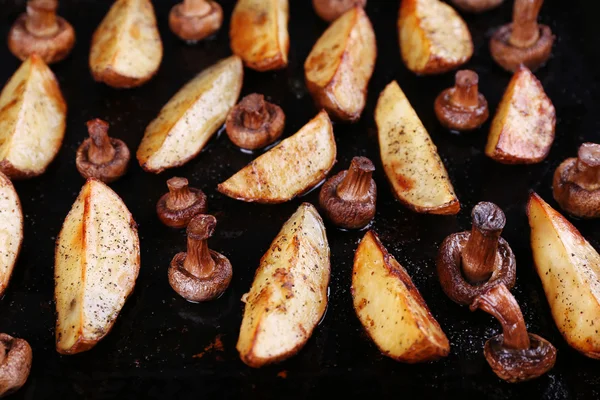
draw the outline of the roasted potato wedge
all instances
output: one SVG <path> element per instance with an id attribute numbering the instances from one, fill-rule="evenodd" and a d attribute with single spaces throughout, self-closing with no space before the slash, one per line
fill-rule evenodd
<path id="1" fill-rule="evenodd" d="M 336 160 L 336 146 L 331 122 L 326 112 L 322 111 L 295 134 L 284 140 L 264 154 L 254 160 L 227 180 L 218 185 L 218 191 L 232 198 L 248 202 L 269 203 L 283 203 L 311 189 L 324 179 L 333 166 Z"/>
<path id="2" fill-rule="evenodd" d="M 308 203 L 303 203 L 284 225 L 261 260 L 250 291 L 242 297 L 246 304 L 237 345 L 237 349 L 243 362 L 252 367 L 260 367 L 264 365 L 281 361 L 294 355 L 305 345 L 326 310 L 328 298 L 327 294 L 330 275 L 330 252 L 323 222 L 315 207 Z"/>
<path id="3" fill-rule="evenodd" d="M 378 131 L 381 158 L 387 177 L 398 200 L 416 212 L 436 214 L 455 214 L 459 212 L 460 206 L 447 172 L 428 133 L 396 81 L 392 81 L 384 90 L 379 97 L 375 112 L 375 119 Z"/>
<path id="4" fill-rule="evenodd" d="M 238 0 L 232 14 L 230 29 L 230 44 L 233 53 L 241 57 L 246 66 L 258 71 L 265 71 L 285 68 L 288 63 L 289 40 L 288 27 L 289 9 L 288 0 Z"/>
<path id="5" fill-rule="evenodd" d="M 23 217 L 20 200 L 16 191 L 10 180 L 7 176 L 0 172 L 0 298 L 2 297 L 9 283 L 13 269 L 18 257 L 23 239 Z"/>
<path id="6" fill-rule="evenodd" d="M 163 56 L 163 48 L 157 25 L 154 9 L 150 0 L 116 0 L 94 33 L 92 40 L 89 62 L 92 75 L 95 80 L 116 88 L 128 88 L 140 86 L 152 78 L 158 70 Z"/>
<path id="7" fill-rule="evenodd" d="M 33 53 L 19 68 L 7 83 L 0 95 L 0 171 L 12 179 L 18 179 L 29 178 L 41 175 L 58 153 L 63 140 L 66 127 L 66 117 L 67 107 L 55 76 L 50 69 L 39 56 Z"/>
<path id="8" fill-rule="evenodd" d="M 598 333 L 600 317 L 600 255 L 570 222 L 551 207 L 538 194 L 532 193 L 528 205 L 528 214 L 531 231 L 531 242 L 536 270 L 541 280 L 555 322 L 559 330 L 569 345 L 587 357 L 600 359 L 600 337 Z"/>
<path id="9" fill-rule="evenodd" d="M 373 231 L 368 231 L 360 243 L 355 253 L 351 291 L 355 310 L 366 331 L 384 355 L 401 362 L 415 363 L 435 360 L 448 355 L 450 349 L 448 339 L 431 313 L 427 305 L 404 268 L 387 251 Z"/>
<path id="10" fill-rule="evenodd" d="M 102 182 L 94 178 L 90 178 L 83 187 L 64 222 L 56 243 L 55 260 L 55 299 L 57 312 L 56 335 L 56 350 L 62 354 L 73 354 L 88 350 L 97 344 L 111 329 L 127 298 L 133 290 L 140 266 L 140 251 L 137 227 L 128 209 L 118 195 Z"/>
<path id="11" fill-rule="evenodd" d="M 474 49 L 472 39 L 467 25 L 458 13 L 447 3 L 437 0 L 402 0 L 401 3 L 398 22 L 399 38 L 402 57 L 407 68 L 417 74 L 440 74 L 455 69 L 469 61 L 473 54 Z"/>
<path id="12" fill-rule="evenodd" d="M 155 173 L 159 173 L 168 168 L 180 166 L 192 159 L 198 154 L 213 135 L 224 123 L 229 112 L 236 103 L 241 90 L 243 79 L 243 66 L 239 57 L 231 56 L 204 70 L 176 93 L 161 110 L 158 116 L 147 127 L 143 138 L 137 151 L 137 159 L 144 170 Z"/>
<path id="13" fill-rule="evenodd" d="M 377 51 L 375 36 L 370 20 L 362 7 L 356 6 L 345 13 L 330 26 L 319 39 L 313 48 L 304 65 L 307 88 L 312 95 L 318 107 L 326 109 L 331 116 L 341 120 L 353 122 L 359 119 L 365 106 L 367 93 L 367 87 L 375 66 Z"/>
<path id="14" fill-rule="evenodd" d="M 509 164 L 531 164 L 541 162 L 548 154 L 554 140 L 556 119 L 555 109 L 551 101 L 546 94 L 541 84 L 530 70 L 522 65 L 519 70 L 514 74 L 504 94 L 492 123 L 485 151 L 487 156 L 499 162 Z"/>

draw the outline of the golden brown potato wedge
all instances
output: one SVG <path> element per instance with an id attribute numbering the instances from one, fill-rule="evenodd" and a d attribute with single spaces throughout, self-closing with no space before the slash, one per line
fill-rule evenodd
<path id="1" fill-rule="evenodd" d="M 399 37 L 402 57 L 407 68 L 417 74 L 439 74 L 455 69 L 469 61 L 474 51 L 471 35 L 465 22 L 451 6 L 444 2 L 437 0 L 402 0 L 400 8 L 398 23 Z"/>
<path id="2" fill-rule="evenodd" d="M 7 287 L 20 251 L 23 238 L 23 217 L 20 200 L 16 191 L 10 180 L 7 176 L 0 172 L 0 298 L 2 297 Z"/>
<path id="3" fill-rule="evenodd" d="M 11 78 L 0 94 L 0 171 L 12 179 L 19 179 L 35 177 L 44 173 L 47 167 L 57 154 L 63 141 L 66 125 L 66 117 L 67 107 L 54 74 L 39 56 L 33 53 L 19 68 Z"/>
<path id="4" fill-rule="evenodd" d="M 373 231 L 368 231 L 360 243 L 355 253 L 351 291 L 355 310 L 366 331 L 384 355 L 402 362 L 415 363 L 435 360 L 448 355 L 450 348 L 448 339 L 431 313 L 427 305 L 404 268 L 387 251 Z"/>
<path id="5" fill-rule="evenodd" d="M 492 123 L 485 151 L 487 156 L 499 162 L 509 164 L 531 164 L 541 162 L 548 154 L 554 140 L 556 119 L 555 109 L 551 101 L 546 94 L 541 84 L 530 70 L 522 65 L 519 70 L 514 74 L 504 94 Z"/>
<path id="6" fill-rule="evenodd" d="M 157 25 L 154 9 L 150 0 L 116 0 L 93 35 L 89 61 L 91 72 L 95 80 L 117 88 L 129 88 L 139 86 L 151 79 L 159 69 L 163 54 L 163 48 Z"/>
<path id="7" fill-rule="evenodd" d="M 396 81 L 392 81 L 384 90 L 379 97 L 375 112 L 375 119 L 378 129 L 381 159 L 388 179 L 397 198 L 408 207 L 417 212 L 436 214 L 457 214 L 460 209 L 460 204 L 455 194 L 447 172 L 428 133 Z"/>
<path id="8" fill-rule="evenodd" d="M 289 9 L 288 0 L 238 0 L 232 14 L 230 30 L 230 43 L 233 53 L 241 57 L 247 67 L 260 71 L 265 71 L 285 68 L 288 62 L 289 40 L 288 27 Z"/>
<path id="9" fill-rule="evenodd" d="M 180 166 L 192 159 L 198 154 L 213 135 L 224 123 L 229 112 L 236 103 L 241 90 L 243 79 L 243 66 L 239 57 L 231 56 L 204 70 L 176 93 L 161 110 L 158 116 L 147 127 L 143 138 L 137 151 L 137 159 L 144 170 L 155 173 L 160 173 L 165 169 Z"/>
<path id="10" fill-rule="evenodd" d="M 374 69 L 377 52 L 375 36 L 370 20 L 362 7 L 356 6 L 345 13 L 330 26 L 319 39 L 313 48 L 304 65 L 307 88 L 312 95 L 318 107 L 326 109 L 332 117 L 351 122 L 357 121 L 360 117 L 365 106 L 367 93 L 367 87 Z"/>
<path id="11" fill-rule="evenodd" d="M 529 222 L 531 229 L 531 242 L 536 270 L 541 280 L 557 327 L 569 345 L 586 356 L 600 360 L 600 255 L 570 222 L 551 207 L 538 194 L 532 193 L 529 200 L 528 211 Z"/>
<path id="12" fill-rule="evenodd" d="M 295 134 L 284 140 L 264 154 L 254 160 L 227 180 L 218 185 L 218 191 L 232 198 L 248 202 L 269 203 L 283 203 L 311 189 L 324 179 L 333 166 L 336 160 L 336 146 L 331 122 L 326 111 L 321 111 L 316 117 L 309 122 Z"/>
<path id="13" fill-rule="evenodd" d="M 55 299 L 57 312 L 56 335 L 56 349 L 61 354 L 73 354 L 88 350 L 97 344 L 111 329 L 127 298 L 133 290 L 140 266 L 140 251 L 137 227 L 128 209 L 118 195 L 102 182 L 91 177 L 83 187 L 64 222 L 56 244 L 55 259 Z"/>
<path id="14" fill-rule="evenodd" d="M 261 260 L 250 291 L 244 295 L 243 300 L 246 304 L 237 345 L 237 349 L 243 362 L 252 367 L 260 367 L 264 365 L 281 361 L 294 355 L 305 345 L 326 310 L 328 298 L 327 293 L 330 274 L 330 252 L 323 222 L 315 207 L 308 203 L 303 203 L 284 225 Z"/>

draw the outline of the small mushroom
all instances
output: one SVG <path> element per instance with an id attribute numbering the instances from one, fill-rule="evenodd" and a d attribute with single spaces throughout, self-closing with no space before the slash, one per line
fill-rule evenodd
<path id="1" fill-rule="evenodd" d="M 527 66 L 530 70 L 535 71 L 547 61 L 551 53 L 554 37 L 549 26 L 538 24 L 537 19 L 543 0 L 515 0 L 513 11 L 513 22 L 499 28 L 493 35 L 490 42 L 490 48 L 492 56 L 497 63 L 506 70 L 515 72 L 521 64 Z"/>
<path id="2" fill-rule="evenodd" d="M 80 175 L 86 179 L 91 177 L 96 178 L 106 183 L 113 182 L 125 174 L 130 158 L 130 152 L 126 144 L 121 140 L 109 137 L 108 134 L 109 124 L 101 119 L 94 119 L 87 122 L 88 132 L 90 137 L 83 142 L 78 148 L 76 156 L 76 165 Z"/>
<path id="3" fill-rule="evenodd" d="M 183 228 L 187 226 L 194 216 L 205 213 L 207 209 L 207 198 L 203 191 L 199 189 L 189 187 L 187 179 L 179 177 L 173 177 L 167 181 L 169 192 L 163 195 L 157 203 L 156 210 L 159 218 L 163 224 L 173 228 Z"/>
<path id="4" fill-rule="evenodd" d="M 273 143 L 282 135 L 285 124 L 285 115 L 280 107 L 264 100 L 264 96 L 259 94 L 250 94 L 242 99 L 232 110 L 229 114 L 226 121 L 226 131 L 231 141 L 240 148 L 252 150 L 261 148 Z"/>
<path id="5" fill-rule="evenodd" d="M 59 62 L 68 56 L 75 42 L 75 34 L 72 26 L 64 19 L 55 14 L 58 7 L 58 0 L 28 0 L 26 12 L 19 16 L 13 25 L 9 33 L 8 44 L 10 51 L 17 57 L 23 61 L 35 52 L 40 57 L 48 64 Z"/>
<path id="6" fill-rule="evenodd" d="M 366 157 L 354 157 L 351 162 L 350 168 L 337 174 L 325 182 L 320 192 L 319 202 L 327 218 L 336 225 L 345 229 L 359 229 L 368 225 L 375 216 L 377 191 L 376 184 L 372 177 L 375 168 L 372 162 Z"/>
<path id="7" fill-rule="evenodd" d="M 6 396 L 20 389 L 26 382 L 30 372 L 32 361 L 32 350 L 28 342 L 22 339 L 14 338 L 4 333 L 0 333 L 0 397 Z"/>
<path id="8" fill-rule="evenodd" d="M 315 11 L 319 17 L 326 21 L 331 22 L 335 20 L 347 11 L 354 7 L 359 6 L 364 8 L 366 6 L 367 0 L 313 0 L 313 7 Z"/>
<path id="9" fill-rule="evenodd" d="M 499 378 L 511 383 L 526 381 L 541 376 L 554 366 L 556 358 L 556 349 L 551 343 L 539 336 L 527 332 L 525 322 L 520 308 L 514 297 L 503 283 L 490 288 L 484 293 L 476 298 L 470 307 L 472 311 L 480 309 L 494 316 L 502 325 L 503 333 L 492 338 L 487 341 L 484 348 L 484 355 L 488 363 Z"/>
<path id="10" fill-rule="evenodd" d="M 437 263 L 437 270 L 441 285 L 446 295 L 456 302 L 463 305 L 470 305 L 476 297 L 485 293 L 492 287 L 499 284 L 503 284 L 510 288 L 514 286 L 516 278 L 516 266 L 515 257 L 508 243 L 500 236 L 506 222 L 505 215 L 499 207 L 489 202 L 480 202 L 472 209 L 472 228 L 470 232 L 463 232 L 452 234 L 445 239 L 440 247 Z"/>
<path id="11" fill-rule="evenodd" d="M 600 145 L 593 143 L 585 143 L 580 146 L 577 158 L 569 158 L 562 162 L 556 170 L 554 175 L 553 186 L 553 191 L 554 197 L 561 207 L 571 215 L 583 218 L 596 218 L 600 217 Z"/>
<path id="12" fill-rule="evenodd" d="M 456 7 L 465 12 L 476 13 L 481 13 L 492 9 L 497 7 L 502 4 L 504 0 L 452 0 L 452 2 Z"/>
<path id="13" fill-rule="evenodd" d="M 217 298 L 227 289 L 232 277 L 232 268 L 228 258 L 208 248 L 207 241 L 213 234 L 217 222 L 215 216 L 201 214 L 195 216 L 190 222 L 187 228 L 187 252 L 178 253 L 171 262 L 168 273 L 170 286 L 180 295 L 190 302 L 202 302 Z"/>
<path id="14" fill-rule="evenodd" d="M 455 86 L 442 91 L 435 101 L 434 107 L 436 115 L 441 124 L 448 129 L 458 131 L 466 131 L 473 130 L 481 126 L 489 118 L 488 104 L 484 96 L 478 92 L 478 75 L 474 71 L 468 70 L 461 70 L 456 73 L 455 78 Z"/>
<path id="15" fill-rule="evenodd" d="M 184 0 L 183 2 L 175 5 L 171 10 L 169 16 L 169 25 L 173 33 L 182 39 L 191 43 L 199 41 L 213 34 L 219 30 L 222 24 L 223 18 L 223 14 L 221 6 L 213 0 Z"/>

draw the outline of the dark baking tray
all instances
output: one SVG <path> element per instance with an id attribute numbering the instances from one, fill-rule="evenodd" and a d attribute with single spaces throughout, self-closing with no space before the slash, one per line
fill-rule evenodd
<path id="1" fill-rule="evenodd" d="M 379 56 L 362 121 L 354 125 L 335 124 L 339 158 L 333 172 L 346 168 L 354 155 L 366 155 L 376 162 L 379 189 L 378 210 L 373 227 L 392 254 L 406 268 L 451 341 L 451 355 L 436 363 L 406 366 L 381 356 L 362 330 L 353 310 L 349 288 L 354 249 L 365 232 L 344 232 L 328 225 L 332 271 L 327 315 L 303 350 L 294 359 L 255 371 L 241 363 L 235 349 L 243 308 L 239 297 L 249 289 L 259 260 L 284 222 L 303 200 L 317 204 L 317 191 L 282 205 L 257 205 L 235 201 L 217 193 L 215 186 L 256 157 L 239 151 L 223 134 L 210 142 L 205 151 L 185 166 L 159 175 L 147 174 L 133 161 L 128 175 L 111 186 L 124 200 L 138 222 L 143 262 L 136 287 L 109 335 L 92 350 L 76 356 L 60 356 L 54 349 L 53 257 L 55 237 L 83 182 L 74 165 L 76 148 L 86 135 L 85 121 L 99 116 L 111 123 L 111 134 L 124 140 L 135 152 L 145 128 L 167 100 L 186 82 L 204 68 L 229 54 L 228 27 L 234 0 L 221 1 L 225 16 L 224 26 L 215 38 L 191 47 L 181 42 L 168 30 L 167 15 L 174 1 L 154 0 L 165 56 L 157 76 L 140 89 L 116 90 L 92 81 L 87 62 L 91 35 L 110 5 L 109 1 L 62 0 L 60 11 L 75 27 L 78 41 L 70 58 L 53 67 L 69 107 L 66 137 L 59 155 L 42 177 L 15 183 L 25 214 L 25 241 L 9 288 L 0 304 L 0 331 L 28 339 L 34 350 L 33 370 L 27 384 L 14 398 L 247 398 L 320 398 L 324 396 L 436 398 L 447 397 L 555 399 L 574 398 L 598 398 L 600 391 L 600 365 L 568 348 L 552 320 L 540 282 L 533 269 L 524 203 L 533 188 L 554 206 L 550 187 L 553 170 L 563 158 L 574 155 L 581 141 L 598 141 L 600 107 L 597 48 L 600 37 L 591 2 L 547 0 L 540 19 L 551 26 L 558 39 L 550 63 L 537 74 L 557 110 L 557 137 L 547 161 L 531 166 L 505 166 L 493 162 L 483 155 L 489 123 L 478 132 L 458 136 L 443 130 L 435 120 L 432 103 L 439 91 L 453 83 L 453 74 L 421 78 L 407 71 L 400 59 L 396 29 L 398 1 L 369 0 L 367 10 L 377 34 Z M 556 367 L 549 374 L 526 384 L 510 385 L 496 378 L 481 355 L 485 340 L 499 331 L 499 325 L 484 312 L 473 313 L 451 302 L 441 291 L 433 265 L 439 244 L 447 234 L 469 228 L 471 207 L 481 200 L 495 201 L 508 215 L 504 235 L 517 255 L 518 277 L 514 292 L 522 307 L 529 330 L 549 339 L 559 349 Z M 394 200 L 381 168 L 373 112 L 378 94 L 391 79 L 398 80 L 437 145 L 462 204 L 460 215 L 449 217 L 414 214 Z M 207 304 L 190 304 L 174 293 L 167 281 L 167 267 L 173 255 L 185 248 L 185 233 L 161 226 L 154 212 L 155 202 L 166 189 L 165 180 L 174 175 L 184 176 L 208 194 L 210 210 L 220 221 L 210 246 L 228 256 L 235 270 L 232 285 L 221 299 Z M 290 65 L 285 71 L 261 73 L 246 70 L 243 94 L 258 91 L 282 106 L 287 115 L 286 136 L 294 133 L 317 112 L 303 82 L 303 62 L 326 25 L 315 16 L 308 0 L 290 0 Z M 487 44 L 493 28 L 510 20 L 512 2 L 507 0 L 501 8 L 479 16 L 465 15 L 475 42 L 475 54 L 468 66 L 480 74 L 481 89 L 494 111 L 511 76 L 492 63 Z M 12 22 L 24 8 L 24 1 L 0 0 L 0 37 L 5 38 Z M 0 82 L 5 82 L 20 65 L 3 43 L 0 47 Z M 597 249 L 600 244 L 599 222 L 574 220 L 575 224 Z"/>

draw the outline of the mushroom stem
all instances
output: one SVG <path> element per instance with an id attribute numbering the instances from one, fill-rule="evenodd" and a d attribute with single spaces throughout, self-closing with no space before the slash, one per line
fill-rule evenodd
<path id="1" fill-rule="evenodd" d="M 522 313 L 516 300 L 504 284 L 500 284 L 495 286 L 483 294 L 476 298 L 471 306 L 471 310 L 480 309 L 492 315 L 501 323 L 503 331 L 503 347 L 513 349 L 530 349 L 530 340 Z"/>
<path id="2" fill-rule="evenodd" d="M 182 10 L 185 16 L 190 16 L 200 17 L 206 15 L 211 12 L 211 7 L 208 1 L 204 0 L 184 0 Z"/>
<path id="3" fill-rule="evenodd" d="M 506 222 L 505 216 L 501 209 L 493 203 L 487 202 L 480 202 L 473 208 L 472 215 L 472 228 L 471 233 L 462 252 L 462 271 L 467 280 L 472 283 L 476 283 L 487 281 L 491 276 L 500 261 L 498 255 L 498 249 L 499 239 Z"/>
<path id="4" fill-rule="evenodd" d="M 574 174 L 573 181 L 579 186 L 590 191 L 600 189 L 600 145 L 593 143 L 584 143 L 579 147 L 576 169 L 576 173 Z"/>
<path id="5" fill-rule="evenodd" d="M 211 237 L 214 231 L 216 224 L 216 218 L 211 215 L 200 215 L 191 220 L 187 228 L 187 254 L 182 267 L 195 277 L 201 278 L 210 276 L 214 271 L 216 264 L 211 254 L 208 246 L 207 239 Z"/>
<path id="6" fill-rule="evenodd" d="M 540 31 L 537 20 L 539 12 L 543 3 L 543 0 L 516 0 L 513 9 L 513 15 L 512 32 L 509 41 L 511 45 L 520 48 L 528 48 L 534 45 L 540 37 Z"/>
<path id="7" fill-rule="evenodd" d="M 50 37 L 55 35 L 60 29 L 56 16 L 56 11 L 58 7 L 58 0 L 29 0 L 27 4 L 27 17 L 25 23 L 26 29 L 33 35 L 40 37 Z"/>
<path id="8" fill-rule="evenodd" d="M 169 190 L 169 195 L 166 201 L 167 208 L 173 210 L 179 210 L 187 208 L 196 202 L 196 196 L 189 190 L 188 181 L 186 178 L 174 177 L 167 181 L 167 185 Z"/>
<path id="9" fill-rule="evenodd" d="M 99 119 L 95 119 L 87 122 L 88 131 L 91 141 L 88 151 L 88 157 L 91 162 L 98 165 L 108 163 L 114 159 L 116 151 L 109 138 L 108 131 L 109 126 L 107 122 Z"/>
<path id="10" fill-rule="evenodd" d="M 478 80 L 478 75 L 474 71 L 468 70 L 461 70 L 456 73 L 455 78 L 455 89 L 452 94 L 450 99 L 450 103 L 455 106 L 462 108 L 474 108 L 478 107 L 479 103 Z"/>
<path id="11" fill-rule="evenodd" d="M 354 157 L 351 162 L 350 166 L 345 176 L 336 189 L 337 196 L 346 201 L 365 201 L 369 196 L 369 191 L 371 184 L 372 174 L 375 169 L 373 164 L 367 157 Z"/>
<path id="12" fill-rule="evenodd" d="M 240 104 L 242 107 L 242 122 L 244 127 L 255 130 L 260 128 L 268 119 L 268 111 L 264 100 L 264 96 L 256 94 L 248 96 Z"/>

